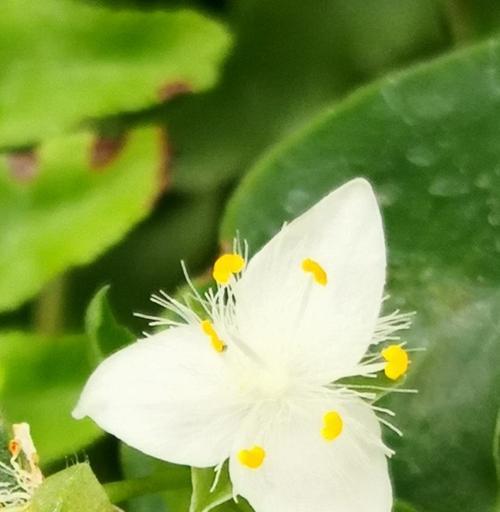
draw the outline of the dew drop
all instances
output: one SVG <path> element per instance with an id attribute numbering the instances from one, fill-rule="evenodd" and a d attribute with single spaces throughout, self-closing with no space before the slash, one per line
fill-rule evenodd
<path id="1" fill-rule="evenodd" d="M 454 176 L 437 176 L 430 185 L 428 190 L 431 195 L 442 197 L 453 197 L 465 195 L 469 192 L 469 186 L 462 178 Z"/>
<path id="2" fill-rule="evenodd" d="M 415 146 L 408 149 L 406 156 L 409 162 L 419 167 L 428 167 L 434 164 L 437 160 L 437 155 L 429 146 L 419 145 L 420 146 Z"/>
<path id="3" fill-rule="evenodd" d="M 488 216 L 488 222 L 489 222 L 491 226 L 496 227 L 500 226 L 500 211 L 492 211 Z"/>
<path id="4" fill-rule="evenodd" d="M 287 196 L 284 207 L 286 212 L 290 214 L 295 215 L 305 210 L 309 205 L 310 197 L 309 193 L 302 189 L 292 189 Z"/>
<path id="5" fill-rule="evenodd" d="M 481 173 L 476 179 L 474 183 L 478 188 L 483 189 L 487 189 L 491 187 L 492 185 L 492 177 L 490 173 Z"/>
<path id="6" fill-rule="evenodd" d="M 398 200 L 401 195 L 401 191 L 399 187 L 392 183 L 388 183 L 377 188 L 377 196 L 379 201 L 381 205 L 386 207 L 394 204 Z"/>

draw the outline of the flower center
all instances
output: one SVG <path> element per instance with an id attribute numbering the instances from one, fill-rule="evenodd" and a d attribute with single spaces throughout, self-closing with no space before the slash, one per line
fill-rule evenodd
<path id="1" fill-rule="evenodd" d="M 235 378 L 240 392 L 252 401 L 273 400 L 271 401 L 279 400 L 285 397 L 290 388 L 290 379 L 288 373 L 282 368 L 266 368 L 250 364 L 242 368 L 237 368 Z"/>

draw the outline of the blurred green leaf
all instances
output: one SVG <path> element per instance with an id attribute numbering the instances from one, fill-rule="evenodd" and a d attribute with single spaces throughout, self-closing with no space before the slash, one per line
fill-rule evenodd
<path id="1" fill-rule="evenodd" d="M 181 197 L 171 193 L 164 198 L 147 221 L 136 228 L 119 244 L 114 247 L 92 265 L 76 269 L 71 273 L 69 291 L 65 307 L 79 316 L 94 293 L 96 287 L 108 282 L 112 287 L 110 294 L 115 314 L 121 323 L 132 327 L 136 333 L 147 330 L 147 321 L 141 318 L 133 318 L 132 313 L 163 314 L 166 310 L 158 308 L 149 301 L 150 294 L 161 289 L 173 291 L 181 283 L 185 283 L 180 262 L 184 260 L 191 276 L 206 270 L 207 262 L 213 258 L 217 250 L 217 231 L 223 203 L 221 193 L 208 193 L 201 195 Z"/>
<path id="2" fill-rule="evenodd" d="M 310 0 L 307 4 L 285 0 L 247 0 L 230 3 L 229 22 L 237 36 L 236 46 L 217 87 L 205 94 L 182 98 L 167 105 L 162 114 L 167 123 L 171 145 L 175 158 L 173 166 L 173 185 L 183 191 L 203 191 L 218 187 L 234 179 L 269 145 L 321 110 L 355 84 L 386 69 L 441 49 L 447 42 L 441 26 L 441 11 L 433 0 L 378 0 L 372 3 L 361 0 Z"/>
<path id="3" fill-rule="evenodd" d="M 111 309 L 108 296 L 110 286 L 103 286 L 96 294 L 89 305 L 86 315 L 86 331 L 90 340 L 89 347 L 90 359 L 96 365 L 106 357 L 112 353 L 135 340 L 135 336 L 126 328 L 121 325 L 117 322 Z"/>
<path id="4" fill-rule="evenodd" d="M 450 29 L 457 42 L 461 43 L 472 40 L 485 35 L 493 35 L 498 32 L 500 24 L 500 4 L 494 0 L 440 0 Z"/>
<path id="5" fill-rule="evenodd" d="M 134 449 L 122 444 L 120 450 L 123 474 L 127 479 L 140 479 L 144 481 L 153 481 L 158 483 L 155 489 L 151 488 L 151 494 L 142 496 L 138 492 L 137 497 L 128 501 L 127 512 L 186 512 L 189 508 L 191 496 L 190 471 L 188 467 L 173 464 L 150 457 Z"/>
<path id="6" fill-rule="evenodd" d="M 35 173 L 27 183 L 16 173 L 23 164 L 12 160 L 12 155 L 0 155 L 0 310 L 12 309 L 37 292 L 49 280 L 72 265 L 88 263 L 123 236 L 131 227 L 148 214 L 162 185 L 162 158 L 160 138 L 157 130 L 149 128 L 131 132 L 118 154 L 107 155 L 105 165 L 93 165 L 91 155 L 95 155 L 96 141 L 89 132 L 55 139 L 43 144 L 30 163 Z"/>
<path id="7" fill-rule="evenodd" d="M 0 67 L 2 71 L 0 82 L 0 147 L 31 144 L 74 128 L 84 119 L 141 109 L 165 100 L 180 92 L 204 90 L 215 82 L 219 64 L 229 49 L 229 34 L 218 24 L 192 11 L 166 12 L 157 11 L 148 13 L 129 10 L 114 11 L 98 5 L 70 0 L 3 0 L 0 22 Z"/>
<path id="8" fill-rule="evenodd" d="M 192 482 L 193 490 L 189 512 L 208 512 L 216 507 L 232 498 L 232 487 L 229 476 L 228 463 L 226 462 L 222 468 L 218 482 L 212 493 L 211 490 L 214 483 L 215 475 L 214 468 L 192 468 L 191 472 L 192 476 Z"/>
<path id="9" fill-rule="evenodd" d="M 88 340 L 82 336 L 68 336 L 61 338 L 54 338 L 13 332 L 0 334 L 0 402 L 5 413 L 6 419 L 13 423 L 26 421 L 30 424 L 33 437 L 39 453 L 42 465 L 46 465 L 69 454 L 74 454 L 98 438 L 102 433 L 89 418 L 80 421 L 72 420 L 71 413 L 77 401 L 86 379 L 92 371 L 86 355 Z"/>
<path id="10" fill-rule="evenodd" d="M 254 252 L 282 227 L 283 222 L 294 218 L 341 183 L 362 174 L 373 182 L 383 209 L 389 248 L 391 306 L 418 312 L 414 328 L 408 335 L 409 341 L 429 349 L 415 360 L 406 386 L 419 388 L 420 394 L 411 398 L 393 394 L 387 402 L 398 414 L 396 423 L 406 432 L 403 440 L 388 439 L 397 450 L 392 464 L 397 496 L 428 512 L 446 512 L 463 509 L 472 512 L 493 511 L 496 493 L 496 477 L 491 449 L 500 397 L 500 296 L 497 291 L 500 278 L 500 146 L 497 141 L 500 130 L 500 41 L 494 40 L 386 78 L 358 92 L 264 156 L 247 177 L 228 206 L 222 229 L 222 242 L 226 244 L 238 229 Z"/>
<path id="11" fill-rule="evenodd" d="M 29 512 L 111 512 L 115 511 L 88 464 L 82 463 L 68 468 L 47 478 L 37 490 L 27 510 Z"/>

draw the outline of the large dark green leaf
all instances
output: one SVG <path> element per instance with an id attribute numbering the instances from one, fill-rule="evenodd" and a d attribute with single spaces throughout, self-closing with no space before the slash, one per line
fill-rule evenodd
<path id="1" fill-rule="evenodd" d="M 75 406 L 84 383 L 91 371 L 91 366 L 87 359 L 88 340 L 82 336 L 75 336 L 56 338 L 19 333 L 1 333 L 0 338 L 0 402 L 7 418 L 11 422 L 28 422 L 43 465 L 70 454 L 74 454 L 101 435 L 101 431 L 88 419 L 77 421 L 71 417 L 71 411 Z"/>
<path id="2" fill-rule="evenodd" d="M 89 262 L 124 235 L 131 227 L 148 214 L 161 187 L 162 158 L 160 134 L 156 129 L 148 128 L 130 133 L 122 149 L 112 158 L 107 154 L 107 161 L 96 166 L 91 161 L 96 142 L 93 135 L 85 133 L 54 139 L 42 145 L 34 158 L 23 155 L 28 161 L 13 160 L 12 155 L 0 155 L 0 310 L 12 309 L 39 291 L 43 284 L 70 266 Z M 27 183 L 19 174 L 26 166 L 33 167 L 34 174 Z"/>
<path id="3" fill-rule="evenodd" d="M 493 454 L 495 462 L 497 475 L 498 487 L 497 507 L 500 511 L 500 411 L 498 412 L 496 426 L 493 444 Z"/>
<path id="4" fill-rule="evenodd" d="M 389 442 L 397 452 L 392 462 L 392 471 L 400 492 L 409 502 L 418 504 L 423 510 L 433 511 L 458 510 L 464 506 L 471 511 L 492 511 L 497 491 L 494 460 L 490 453 L 496 421 L 495 408 L 499 407 L 500 371 L 500 294 L 496 291 L 464 287 L 457 292 L 464 295 L 457 301 L 456 290 L 436 282 L 432 285 L 441 297 L 429 292 L 426 305 L 420 307 L 425 318 L 421 318 L 411 338 L 429 341 L 429 346 L 424 356 L 417 361 L 404 386 L 418 389 L 419 395 L 411 399 L 393 395 L 385 404 L 397 412 L 397 424 L 405 434 L 403 438 L 391 438 Z M 423 299 L 419 291 L 409 289 L 406 298 L 412 300 L 416 308 Z M 399 294 L 405 293 L 404 283 L 395 283 Z"/>
<path id="5" fill-rule="evenodd" d="M 389 292 L 393 295 L 392 306 L 418 310 L 415 326 L 408 339 L 429 349 L 415 359 L 409 384 L 420 389 L 420 394 L 410 399 L 393 395 L 390 402 L 406 435 L 401 441 L 388 440 L 399 449 L 392 465 L 397 495 L 425 512 L 447 512 L 454 510 L 485 512 L 493 510 L 496 493 L 496 478 L 491 448 L 499 404 L 500 368 L 500 296 L 497 290 L 500 279 L 500 144 L 500 41 L 495 40 L 389 77 L 360 91 L 275 148 L 256 165 L 229 204 L 222 230 L 222 242 L 227 242 L 238 228 L 254 251 L 279 230 L 284 221 L 292 219 L 338 185 L 359 174 L 370 178 L 379 196 L 385 220 L 390 260 Z"/>
<path id="6" fill-rule="evenodd" d="M 413 507 L 406 503 L 405 502 L 397 501 L 394 505 L 393 512 L 417 512 Z"/>
<path id="7" fill-rule="evenodd" d="M 180 91 L 197 91 L 207 88 L 215 82 L 218 67 L 229 46 L 229 37 L 225 30 L 213 21 L 191 11 L 167 12 L 113 11 L 98 5 L 70 0 L 3 0 L 0 22 L 0 147 L 22 145 L 57 135 L 87 118 L 140 109 L 154 104 Z"/>

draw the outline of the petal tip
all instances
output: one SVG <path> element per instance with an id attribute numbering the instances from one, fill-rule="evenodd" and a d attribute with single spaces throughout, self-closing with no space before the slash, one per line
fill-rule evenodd
<path id="1" fill-rule="evenodd" d="M 79 420 L 82 419 L 87 416 L 87 415 L 83 408 L 80 404 L 76 404 L 78 405 L 72 410 L 71 415 L 75 420 Z"/>
<path id="2" fill-rule="evenodd" d="M 353 190 L 356 190 L 360 192 L 373 194 L 373 188 L 370 182 L 366 178 L 362 177 L 356 177 L 345 183 L 342 187 L 349 188 Z"/>

